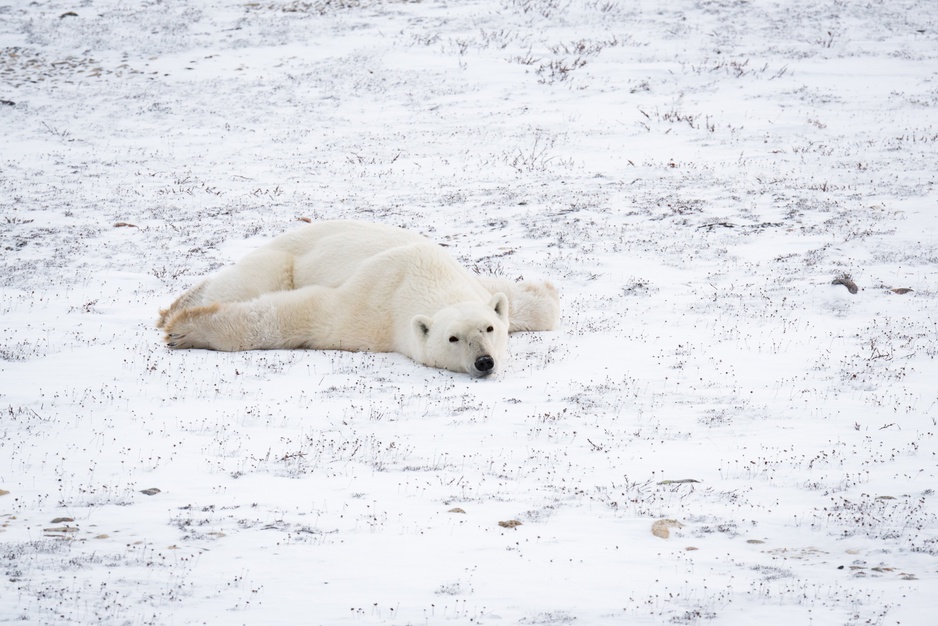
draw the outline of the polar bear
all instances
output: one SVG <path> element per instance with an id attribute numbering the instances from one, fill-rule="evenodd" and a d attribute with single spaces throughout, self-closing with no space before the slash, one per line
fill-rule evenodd
<path id="1" fill-rule="evenodd" d="M 170 348 L 202 348 L 230 351 L 285 348 L 335 349 L 356 351 L 399 352 L 423 364 L 482 377 L 496 373 L 505 361 L 508 332 L 556 329 L 559 318 L 559 296 L 551 283 L 516 283 L 502 278 L 477 276 L 459 265 L 442 247 L 413 232 L 381 224 L 350 221 L 324 221 L 287 232 L 182 295 L 168 309 L 162 310 L 158 326 L 164 329 Z"/>

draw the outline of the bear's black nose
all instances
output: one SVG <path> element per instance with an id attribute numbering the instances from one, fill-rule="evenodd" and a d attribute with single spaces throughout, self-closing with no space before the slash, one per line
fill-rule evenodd
<path id="1" fill-rule="evenodd" d="M 477 358 L 474 364 L 475 368 L 480 372 L 485 373 L 489 373 L 494 367 L 495 363 L 493 357 L 486 355 L 484 355 Z"/>

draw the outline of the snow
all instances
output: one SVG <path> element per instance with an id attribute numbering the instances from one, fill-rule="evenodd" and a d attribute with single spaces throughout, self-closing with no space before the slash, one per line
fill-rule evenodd
<path id="1" fill-rule="evenodd" d="M 427 1 L 41 0 L 0 4 L 0 494 L 0 621 L 52 624 L 567 624 L 925 624 L 937 610 L 938 322 L 938 7 L 920 2 L 499 0 Z M 226 354 L 165 349 L 155 323 L 157 312 L 196 281 L 298 223 L 297 218 L 374 220 L 422 231 L 478 272 L 554 281 L 562 294 L 563 320 L 558 332 L 512 335 L 510 366 L 493 381 L 419 367 L 400 355 L 281 351 Z M 856 295 L 831 281 L 846 274 L 860 287 Z M 676 520 L 665 539 L 651 532 L 661 519 Z"/>

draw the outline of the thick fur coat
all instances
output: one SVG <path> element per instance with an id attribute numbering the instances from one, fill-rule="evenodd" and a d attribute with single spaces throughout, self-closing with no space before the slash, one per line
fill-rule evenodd
<path id="1" fill-rule="evenodd" d="M 508 332 L 555 329 L 559 318 L 559 297 L 551 283 L 516 283 L 505 279 L 478 276 L 463 268 L 440 246 L 415 233 L 385 225 L 351 221 L 325 221 L 304 226 L 277 237 L 232 266 L 190 289 L 161 314 L 159 325 L 165 330 L 167 344 L 173 348 L 201 348 L 230 351 L 285 348 L 333 349 L 359 351 L 398 352 L 427 365 L 484 377 L 498 371 L 506 359 Z"/>

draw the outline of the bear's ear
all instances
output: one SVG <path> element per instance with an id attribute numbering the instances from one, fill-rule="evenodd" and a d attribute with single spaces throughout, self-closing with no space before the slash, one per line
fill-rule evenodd
<path id="1" fill-rule="evenodd" d="M 414 334 L 422 341 L 426 340 L 429 334 L 433 319 L 425 315 L 417 315 L 412 318 L 412 326 Z"/>
<path id="2" fill-rule="evenodd" d="M 496 313 L 503 323 L 508 324 L 509 310 L 509 302 L 507 296 L 501 292 L 496 292 L 490 300 L 489 305 Z"/>

